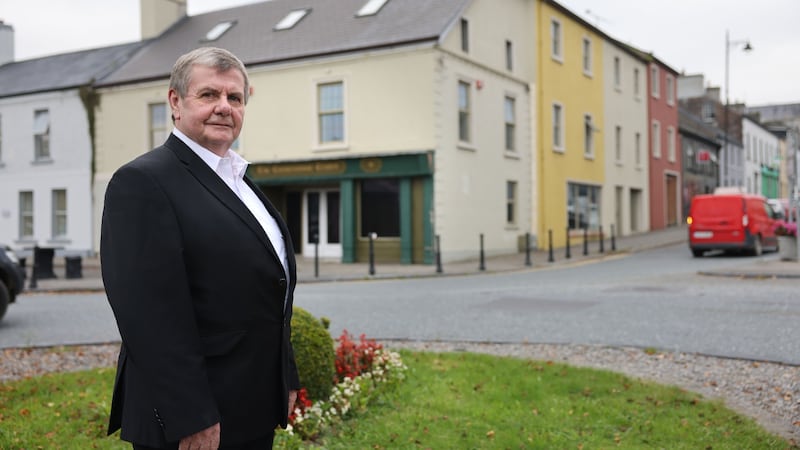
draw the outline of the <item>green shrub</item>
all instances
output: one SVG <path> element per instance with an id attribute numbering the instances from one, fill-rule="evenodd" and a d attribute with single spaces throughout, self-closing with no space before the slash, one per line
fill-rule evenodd
<path id="1" fill-rule="evenodd" d="M 329 322 L 324 319 L 318 319 L 302 308 L 294 307 L 292 321 L 292 341 L 301 384 L 307 390 L 308 398 L 314 401 L 326 399 L 330 396 L 335 379 L 335 358 L 334 343 L 327 329 Z"/>

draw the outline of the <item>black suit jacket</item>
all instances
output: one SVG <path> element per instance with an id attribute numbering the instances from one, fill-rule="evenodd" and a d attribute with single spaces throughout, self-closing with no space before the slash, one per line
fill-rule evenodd
<path id="1" fill-rule="evenodd" d="M 286 426 L 289 390 L 300 388 L 290 337 L 292 301 L 296 278 L 294 255 L 287 227 L 272 204 L 250 180 L 246 180 L 281 227 L 286 248 L 290 282 L 263 228 L 240 200 L 207 164 L 173 134 L 164 144 L 122 167 L 113 175 L 106 192 L 101 231 L 101 267 L 107 297 L 115 315 L 122 341 L 110 417 L 109 434 L 122 427 L 122 439 L 157 448 L 220 422 L 222 444 L 237 444 L 265 435 L 277 425 Z"/>

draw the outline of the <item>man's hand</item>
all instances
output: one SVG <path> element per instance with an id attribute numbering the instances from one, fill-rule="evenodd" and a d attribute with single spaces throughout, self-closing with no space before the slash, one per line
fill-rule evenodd
<path id="1" fill-rule="evenodd" d="M 220 424 L 218 423 L 206 429 L 192 435 L 185 437 L 180 441 L 178 449 L 181 450 L 216 450 L 219 448 L 220 440 Z"/>
<path id="2" fill-rule="evenodd" d="M 294 390 L 290 390 L 289 392 L 288 399 L 288 413 L 291 417 L 291 415 L 294 409 L 295 401 L 296 403 L 297 393 L 298 391 Z"/>

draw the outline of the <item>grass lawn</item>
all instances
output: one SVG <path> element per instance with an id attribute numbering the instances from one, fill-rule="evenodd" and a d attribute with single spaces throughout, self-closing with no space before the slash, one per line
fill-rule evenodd
<path id="1" fill-rule="evenodd" d="M 466 353 L 422 353 L 405 351 L 400 353 L 409 368 L 406 379 L 396 390 L 374 402 L 366 412 L 350 418 L 323 435 L 318 442 L 308 446 L 332 449 L 629 449 L 653 448 L 680 449 L 797 449 L 784 440 L 766 432 L 751 420 L 729 410 L 717 401 L 705 401 L 697 394 L 670 387 L 634 380 L 614 373 L 541 362 Z M 0 449 L 130 449 L 116 437 L 104 437 L 114 372 L 112 368 L 84 372 L 49 375 L 0 385 Z"/>

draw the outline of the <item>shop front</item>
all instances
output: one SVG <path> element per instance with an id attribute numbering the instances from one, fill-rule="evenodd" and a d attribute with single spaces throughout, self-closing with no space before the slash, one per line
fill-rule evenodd
<path id="1" fill-rule="evenodd" d="M 283 214 L 292 235 L 293 245 L 298 256 L 340 260 L 346 263 L 368 261 L 371 238 L 376 262 L 433 264 L 434 260 L 433 245 L 433 156 L 431 152 L 418 153 L 252 164 L 248 170 L 248 174 Z"/>

